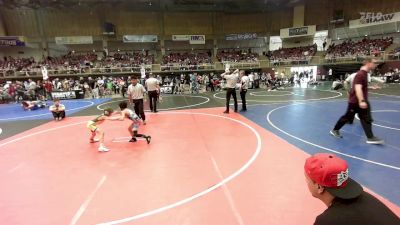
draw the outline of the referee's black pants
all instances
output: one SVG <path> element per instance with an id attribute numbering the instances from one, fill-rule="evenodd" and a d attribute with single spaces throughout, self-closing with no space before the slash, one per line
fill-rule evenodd
<path id="1" fill-rule="evenodd" d="M 238 106 L 236 92 L 235 88 L 228 88 L 226 94 L 226 112 L 229 112 L 229 105 L 231 96 L 231 94 L 234 100 L 234 108 L 236 113 L 238 109 Z"/>
<path id="2" fill-rule="evenodd" d="M 134 109 L 135 113 L 144 121 L 145 121 L 145 115 L 144 110 L 143 99 L 133 99 Z"/>
<path id="3" fill-rule="evenodd" d="M 360 118 L 360 121 L 364 131 L 367 138 L 371 138 L 374 137 L 372 130 L 372 124 L 373 120 L 371 114 L 370 102 L 366 102 L 368 107 L 368 108 L 364 109 L 360 108 L 358 103 L 348 103 L 348 107 L 346 112 L 337 122 L 334 128 L 334 130 L 340 130 L 346 123 L 351 122 L 354 118 L 355 114 L 358 114 Z"/>
<path id="4" fill-rule="evenodd" d="M 157 91 L 150 91 L 148 92 L 150 104 L 150 109 L 152 112 L 156 112 L 157 110 L 157 103 L 158 95 Z"/>
<path id="5" fill-rule="evenodd" d="M 247 89 L 241 89 L 240 94 L 240 95 L 242 102 L 242 110 L 245 111 L 247 110 L 246 99 L 246 97 Z"/>

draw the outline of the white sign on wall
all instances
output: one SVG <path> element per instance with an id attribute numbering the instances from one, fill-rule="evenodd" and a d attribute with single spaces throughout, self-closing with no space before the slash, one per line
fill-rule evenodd
<path id="1" fill-rule="evenodd" d="M 205 35 L 172 35 L 172 40 L 175 41 L 189 41 L 190 44 L 205 44 Z"/>
<path id="2" fill-rule="evenodd" d="M 93 44 L 93 37 L 91 36 L 67 36 L 65 37 L 55 37 L 55 40 L 56 44 L 60 45 L 69 44 Z"/>
<path id="3" fill-rule="evenodd" d="M 297 37 L 306 36 L 311 36 L 315 35 L 316 29 L 316 25 L 311 25 L 313 26 L 296 27 L 290 28 L 285 28 L 280 30 L 280 37 L 283 38 Z"/>
<path id="4" fill-rule="evenodd" d="M 349 28 L 356 28 L 383 24 L 396 22 L 400 21 L 400 12 L 384 14 L 380 12 L 376 13 L 370 12 L 360 12 L 360 19 L 354 20 L 349 21 Z"/>
<path id="5" fill-rule="evenodd" d="M 190 35 L 172 35 L 172 40 L 175 41 L 189 41 L 190 37 Z"/>
<path id="6" fill-rule="evenodd" d="M 205 35 L 191 35 L 190 38 L 189 43 L 192 44 L 205 44 Z"/>
<path id="7" fill-rule="evenodd" d="M 145 43 L 158 42 L 158 39 L 157 35 L 124 35 L 123 38 L 123 42 L 126 43 L 134 42 L 137 43 Z"/>

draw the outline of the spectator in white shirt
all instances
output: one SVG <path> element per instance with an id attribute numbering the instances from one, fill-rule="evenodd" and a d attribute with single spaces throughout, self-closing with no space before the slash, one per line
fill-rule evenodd
<path id="1" fill-rule="evenodd" d="M 223 112 L 227 114 L 229 113 L 229 107 L 231 94 L 234 100 L 234 108 L 236 113 L 238 109 L 238 107 L 236 93 L 236 86 L 238 79 L 239 75 L 238 74 L 239 70 L 235 70 L 232 74 L 229 74 L 229 71 L 227 71 L 220 76 L 225 79 L 226 79 L 226 90 L 227 88 L 226 95 L 226 111 Z"/>
<path id="2" fill-rule="evenodd" d="M 134 110 L 137 116 L 138 114 L 142 120 L 144 125 L 146 124 L 144 109 L 144 102 L 143 104 L 144 99 L 144 95 L 146 92 L 145 88 L 140 83 L 139 85 L 137 77 L 132 77 L 131 80 L 131 85 L 129 85 L 127 93 L 128 93 L 129 103 L 134 105 Z"/>
<path id="3" fill-rule="evenodd" d="M 29 79 L 28 90 L 29 96 L 30 94 L 31 99 L 35 99 L 36 97 L 36 90 L 37 86 L 35 82 L 31 79 Z"/>
<path id="4" fill-rule="evenodd" d="M 253 89 L 254 88 L 253 84 L 254 86 L 254 74 L 252 73 L 250 73 L 248 77 L 249 79 L 249 88 Z"/>
<path id="5" fill-rule="evenodd" d="M 49 109 L 52 113 L 55 121 L 59 121 L 65 118 L 65 106 L 62 104 L 61 104 L 59 99 L 54 99 L 54 103 Z"/>
<path id="6" fill-rule="evenodd" d="M 150 110 L 155 113 L 157 113 L 157 101 L 160 91 L 160 86 L 159 82 L 156 78 L 155 79 L 153 74 L 150 74 L 149 77 L 150 78 L 146 80 L 145 83 L 147 90 L 150 102 Z"/>
<path id="7" fill-rule="evenodd" d="M 249 85 L 249 79 L 247 75 L 245 74 L 245 70 L 244 72 L 243 70 L 239 72 L 241 79 L 240 77 L 241 82 L 240 91 L 240 95 L 242 102 L 242 107 L 241 111 L 247 111 L 246 102 L 246 95 Z"/>

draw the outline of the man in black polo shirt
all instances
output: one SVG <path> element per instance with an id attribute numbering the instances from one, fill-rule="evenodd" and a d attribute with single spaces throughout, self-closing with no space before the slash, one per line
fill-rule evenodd
<path id="1" fill-rule="evenodd" d="M 400 225 L 400 218 L 395 214 L 385 205 L 372 195 L 364 191 L 360 184 L 349 178 L 349 170 L 346 161 L 332 154 L 326 153 L 318 153 L 308 158 L 305 163 L 304 167 L 306 180 L 309 190 L 313 197 L 320 199 L 328 208 L 316 218 L 314 225 Z"/>
<path id="2" fill-rule="evenodd" d="M 356 75 L 353 82 L 351 90 L 349 94 L 348 107 L 346 112 L 337 122 L 333 130 L 329 131 L 332 135 L 338 138 L 343 138 L 339 131 L 345 124 L 353 120 L 354 116 L 356 113 L 359 115 L 361 124 L 367 137 L 367 144 L 383 144 L 384 141 L 374 136 L 372 130 L 372 126 L 373 118 L 372 120 L 370 105 L 368 99 L 368 72 L 375 69 L 377 65 L 377 61 L 374 59 L 365 59 L 363 65 Z"/>

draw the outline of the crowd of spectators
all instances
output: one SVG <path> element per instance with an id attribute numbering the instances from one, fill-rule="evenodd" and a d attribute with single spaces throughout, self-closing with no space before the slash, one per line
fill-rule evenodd
<path id="1" fill-rule="evenodd" d="M 20 75 L 24 75 L 28 76 L 41 74 L 42 65 L 46 67 L 50 74 L 71 74 L 86 73 L 93 72 L 91 73 L 111 72 L 112 69 L 113 72 L 136 71 L 140 71 L 141 64 L 147 65 L 154 64 L 154 55 L 151 55 L 146 52 L 128 52 L 122 53 L 118 52 L 109 55 L 99 56 L 95 53 L 77 54 L 70 52 L 68 54 L 58 57 L 47 57 L 37 62 L 34 58 L 21 58 L 5 57 L 0 60 L 0 75 L 6 76 L 11 75 L 17 72 Z"/>
<path id="2" fill-rule="evenodd" d="M 125 96 L 126 89 L 128 85 L 127 77 L 103 77 L 91 78 L 75 77 L 73 78 L 57 79 L 43 81 L 41 80 L 35 80 L 30 79 L 23 81 L 11 81 L 0 85 L 0 102 L 11 102 L 34 101 L 38 100 L 43 101 L 52 99 L 51 93 L 54 92 L 79 90 L 83 92 L 83 98 L 93 98 L 110 97 L 114 95 L 120 95 Z"/>
<path id="3" fill-rule="evenodd" d="M 217 55 L 218 56 L 216 56 L 219 62 L 257 62 L 259 57 L 258 53 L 252 53 L 250 49 L 248 50 L 228 49 L 221 49 L 223 50 L 218 50 Z"/>
<path id="4" fill-rule="evenodd" d="M 354 41 L 350 39 L 346 40 L 339 44 L 334 43 L 329 46 L 326 54 L 325 59 L 329 61 L 333 61 L 340 60 L 340 58 L 345 59 L 349 59 L 353 60 L 359 57 L 374 56 L 376 57 L 381 56 L 381 52 L 386 50 L 385 49 L 393 43 L 393 37 L 384 38 L 374 39 L 365 38 L 359 41 Z"/>
<path id="5" fill-rule="evenodd" d="M 305 46 L 301 47 L 287 48 L 281 48 L 277 50 L 267 53 L 267 56 L 271 62 L 275 65 L 286 64 L 308 64 L 308 63 L 315 54 L 317 51 L 317 45 L 315 44 L 313 45 Z"/>
<path id="6" fill-rule="evenodd" d="M 171 53 L 164 56 L 162 60 L 162 71 L 171 70 L 173 67 L 173 69 L 184 70 L 203 69 L 208 66 L 212 63 L 211 54 L 211 52 L 207 51 L 200 51 L 196 52 L 192 51 L 193 52 L 183 52 Z"/>

